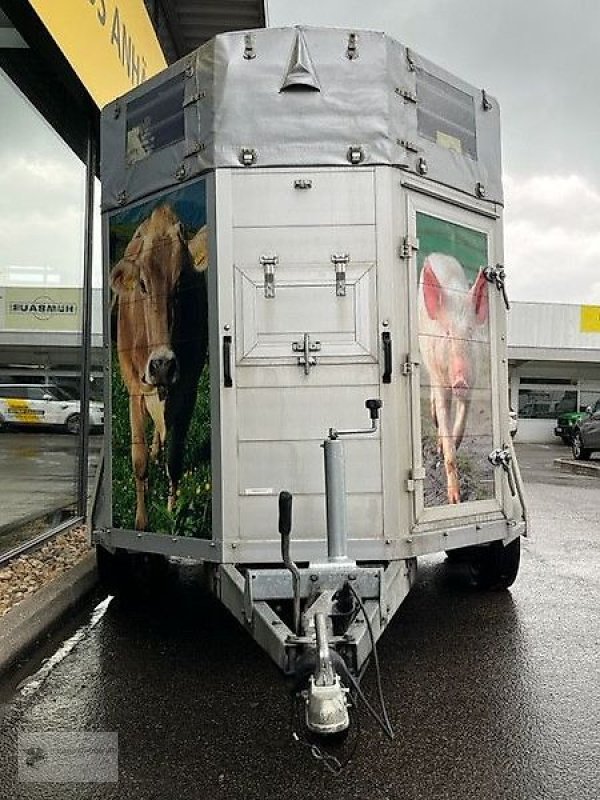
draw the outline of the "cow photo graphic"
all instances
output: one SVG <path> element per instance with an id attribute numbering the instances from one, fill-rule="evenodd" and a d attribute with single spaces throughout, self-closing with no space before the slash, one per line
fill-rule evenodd
<path id="1" fill-rule="evenodd" d="M 420 243 L 419 254 L 418 320 L 421 361 L 421 419 L 423 464 L 425 469 L 424 488 L 424 506 L 431 507 L 487 499 L 494 496 L 494 474 L 487 458 L 493 447 L 488 283 L 481 270 L 488 263 L 487 236 L 483 233 L 421 213 L 417 217 L 417 235 Z"/>
<path id="2" fill-rule="evenodd" d="M 209 385 L 207 362 L 208 328 L 206 271 L 208 267 L 205 184 L 201 181 L 115 214 L 110 220 L 110 264 L 108 277 L 112 299 L 112 502 L 114 527 L 188 536 L 210 537 L 211 517 L 210 420 Z"/>

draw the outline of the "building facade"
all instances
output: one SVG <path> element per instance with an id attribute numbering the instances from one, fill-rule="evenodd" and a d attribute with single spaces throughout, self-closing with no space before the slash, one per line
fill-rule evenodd
<path id="1" fill-rule="evenodd" d="M 518 441 L 549 443 L 559 441 L 553 433 L 557 416 L 564 411 L 583 410 L 600 398 L 600 306 L 572 305 L 553 303 L 515 302 L 508 316 L 508 346 L 511 407 L 519 413 Z"/>

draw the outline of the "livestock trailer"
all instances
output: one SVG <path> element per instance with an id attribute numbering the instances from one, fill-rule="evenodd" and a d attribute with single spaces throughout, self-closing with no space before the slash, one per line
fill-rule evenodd
<path id="1" fill-rule="evenodd" d="M 336 734 L 349 726 L 347 689 L 355 689 L 376 643 L 414 583 L 418 556 L 440 552 L 464 562 L 481 588 L 507 588 L 516 578 L 527 513 L 509 430 L 499 108 L 496 99 L 441 69 L 380 32 L 295 27 L 222 34 L 103 110 L 101 161 L 108 391 L 103 476 L 94 502 L 93 529 L 101 575 L 114 592 L 126 588 L 140 561 L 179 556 L 204 562 L 215 594 L 286 674 L 306 677 L 303 699 L 308 730 Z"/>

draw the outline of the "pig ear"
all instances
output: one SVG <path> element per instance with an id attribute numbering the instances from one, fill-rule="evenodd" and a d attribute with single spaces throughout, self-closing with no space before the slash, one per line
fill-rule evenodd
<path id="1" fill-rule="evenodd" d="M 488 319 L 488 282 L 482 270 L 480 270 L 476 280 L 469 293 L 471 303 L 472 303 L 476 321 L 478 324 L 482 324 Z"/>
<path id="2" fill-rule="evenodd" d="M 438 319 L 442 308 L 444 304 L 444 295 L 443 290 L 433 269 L 428 259 L 423 266 L 422 280 L 424 301 L 427 312 L 430 318 L 434 320 Z"/>

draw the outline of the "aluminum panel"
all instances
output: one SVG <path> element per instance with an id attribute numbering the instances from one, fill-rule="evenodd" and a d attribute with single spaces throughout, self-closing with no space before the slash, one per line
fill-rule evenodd
<path id="1" fill-rule="evenodd" d="M 250 495 L 260 491 L 275 493 L 285 489 L 295 495 L 324 493 L 324 481 L 323 451 L 318 441 L 280 441 L 276 442 L 239 442 L 239 491 L 241 496 Z M 346 487 L 349 494 L 382 492 L 381 457 L 381 440 L 363 437 L 345 441 L 346 467 Z"/>
<path id="2" fill-rule="evenodd" d="M 374 225 L 374 175 L 372 170 L 358 169 L 354 171 L 346 169 L 330 171 L 297 170 L 293 171 L 278 170 L 267 173 L 233 174 L 234 207 L 233 216 L 233 227 L 259 227 L 327 225 Z"/>
<path id="3" fill-rule="evenodd" d="M 347 385 L 339 390 L 333 399 L 330 387 L 310 387 L 284 386 L 277 393 L 268 389 L 252 388 L 238 390 L 238 421 L 240 441 L 323 440 L 330 427 L 349 429 L 363 428 L 368 420 L 365 408 L 365 400 L 378 395 L 378 386 Z"/>
<path id="4" fill-rule="evenodd" d="M 333 254 L 347 253 L 352 263 L 374 262 L 376 257 L 375 225 L 336 226 L 324 225 L 276 227 L 267 229 L 255 227 L 247 228 L 236 228 L 233 232 L 234 264 L 241 266 L 258 264 L 261 256 L 268 252 L 277 255 L 280 263 L 301 264 L 321 263 L 329 265 Z"/>
<path id="5" fill-rule="evenodd" d="M 240 540 L 264 542 L 272 553 L 275 560 L 280 560 L 280 539 L 277 533 L 278 515 L 278 497 L 274 496 L 246 497 L 240 498 L 239 511 L 244 524 L 240 531 Z M 382 508 L 382 499 L 380 494 L 348 495 L 347 501 L 349 538 L 374 540 L 381 538 L 383 529 Z M 325 495 L 318 495 L 299 495 L 294 501 L 292 540 L 292 555 L 294 552 L 294 544 L 300 540 L 326 540 Z M 313 549 L 312 554 L 313 559 L 315 554 Z"/>

